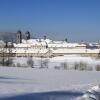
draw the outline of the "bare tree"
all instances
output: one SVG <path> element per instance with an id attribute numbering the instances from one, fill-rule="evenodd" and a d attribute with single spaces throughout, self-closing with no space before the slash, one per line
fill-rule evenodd
<path id="1" fill-rule="evenodd" d="M 40 64 L 40 68 L 48 68 L 49 67 L 48 63 L 49 65 L 49 59 L 44 59 L 41 55 Z"/>
<path id="2" fill-rule="evenodd" d="M 87 64 L 84 62 L 75 62 L 74 67 L 75 70 L 87 70 Z"/>
<path id="3" fill-rule="evenodd" d="M 80 65 L 78 64 L 80 63 L 75 62 L 74 67 L 75 70 L 78 70 Z"/>
<path id="4" fill-rule="evenodd" d="M 100 65 L 96 65 L 96 71 L 100 71 Z"/>
<path id="5" fill-rule="evenodd" d="M 44 61 L 43 59 L 42 65 L 44 68 L 48 68 L 49 61 L 50 60 L 46 59 Z"/>
<path id="6" fill-rule="evenodd" d="M 34 62 L 32 58 L 33 57 L 29 57 L 27 61 L 27 65 L 33 68 L 34 68 Z"/>
<path id="7" fill-rule="evenodd" d="M 20 63 L 17 63 L 16 67 L 17 66 L 18 67 L 22 67 Z"/>
<path id="8" fill-rule="evenodd" d="M 5 54 L 4 48 L 1 48 L 0 49 L 1 49 L 0 52 L 1 57 L 0 62 L 0 63 L 3 67 L 5 64 L 5 58 L 4 54 Z"/>
<path id="9" fill-rule="evenodd" d="M 79 70 L 86 70 L 87 68 L 87 64 L 84 62 L 83 62 L 78 63 L 80 64 Z"/>
<path id="10" fill-rule="evenodd" d="M 61 68 L 65 70 L 69 69 L 68 68 L 68 66 L 67 62 L 62 62 L 61 64 Z"/>
<path id="11" fill-rule="evenodd" d="M 54 68 L 58 70 L 59 68 L 60 70 L 60 66 L 54 66 Z"/>
<path id="12" fill-rule="evenodd" d="M 12 52 L 12 48 L 10 44 L 9 46 L 7 41 L 6 40 L 5 44 L 6 45 L 1 48 L 0 49 L 1 60 L 0 63 L 2 66 L 11 66 L 13 63 L 13 59 L 11 57 Z"/>

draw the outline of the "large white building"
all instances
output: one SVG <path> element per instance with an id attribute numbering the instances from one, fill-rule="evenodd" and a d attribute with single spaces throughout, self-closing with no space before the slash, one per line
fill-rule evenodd
<path id="1" fill-rule="evenodd" d="M 16 37 L 17 39 L 16 38 L 16 43 L 13 43 L 13 47 L 12 48 L 6 47 L 8 48 L 2 48 L 2 45 L 0 48 L 0 52 L 1 56 L 4 56 L 4 54 L 7 55 L 20 57 L 24 56 L 25 57 L 31 56 L 42 57 L 48 57 L 59 56 L 71 54 L 79 54 L 83 56 L 99 56 L 100 52 L 99 44 L 97 43 L 86 43 L 82 42 L 78 43 L 69 43 L 65 41 L 54 41 L 50 39 L 30 39 L 30 38 L 27 40 L 22 39 L 21 32 L 18 32 Z M 4 44 L 1 42 L 0 42 L 0 43 Z M 3 55 L 2 53 L 3 51 Z"/>

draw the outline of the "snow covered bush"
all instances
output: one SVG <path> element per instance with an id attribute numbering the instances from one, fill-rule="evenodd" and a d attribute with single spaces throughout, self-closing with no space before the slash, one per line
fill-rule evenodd
<path id="1" fill-rule="evenodd" d="M 17 62 L 16 67 L 22 67 L 20 63 L 18 63 Z"/>
<path id="2" fill-rule="evenodd" d="M 48 63 L 49 65 L 49 61 L 50 60 L 46 59 L 45 60 L 44 59 L 42 63 L 44 67 L 44 68 L 48 68 L 49 67 Z"/>
<path id="3" fill-rule="evenodd" d="M 96 65 L 96 71 L 100 71 L 100 65 Z"/>
<path id="4" fill-rule="evenodd" d="M 81 62 L 79 63 L 80 67 L 79 65 L 79 70 L 86 70 L 87 68 L 87 64 L 85 62 Z"/>
<path id="5" fill-rule="evenodd" d="M 86 63 L 81 61 L 82 62 L 75 62 L 74 65 L 74 69 L 77 70 L 87 70 L 87 64 Z"/>
<path id="6" fill-rule="evenodd" d="M 59 68 L 60 70 L 60 66 L 54 66 L 54 68 L 58 70 Z"/>
<path id="7" fill-rule="evenodd" d="M 34 62 L 32 58 L 30 56 L 27 61 L 27 66 L 34 68 Z"/>
<path id="8" fill-rule="evenodd" d="M 87 71 L 93 71 L 93 67 L 88 65 L 87 67 Z"/>
<path id="9" fill-rule="evenodd" d="M 45 58 L 41 58 L 39 61 L 40 65 L 40 68 L 48 68 L 49 66 L 49 59 Z"/>
<path id="10" fill-rule="evenodd" d="M 75 62 L 74 65 L 74 69 L 77 70 L 78 70 L 80 65 L 78 64 L 80 63 Z"/>
<path id="11" fill-rule="evenodd" d="M 68 69 L 68 65 L 67 62 L 62 62 L 60 66 L 61 66 L 61 69 L 67 70 Z"/>
<path id="12" fill-rule="evenodd" d="M 9 57 L 1 57 L 0 60 L 0 65 L 3 66 L 13 66 L 13 58 Z"/>

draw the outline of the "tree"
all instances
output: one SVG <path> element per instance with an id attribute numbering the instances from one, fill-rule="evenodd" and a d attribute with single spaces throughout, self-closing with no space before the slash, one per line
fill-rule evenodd
<path id="1" fill-rule="evenodd" d="M 87 68 L 87 64 L 84 62 L 83 62 L 78 63 L 80 64 L 79 70 L 86 70 Z"/>
<path id="2" fill-rule="evenodd" d="M 50 60 L 46 59 L 44 61 L 43 59 L 42 66 L 42 67 L 47 68 L 48 68 L 48 65 L 49 61 Z"/>
<path id="3" fill-rule="evenodd" d="M 49 67 L 48 63 L 49 65 L 49 59 L 45 58 L 44 59 L 42 55 L 40 61 L 40 68 L 48 68 Z"/>
<path id="4" fill-rule="evenodd" d="M 75 62 L 74 67 L 75 70 L 87 70 L 87 64 L 84 62 Z"/>
<path id="5" fill-rule="evenodd" d="M 12 52 L 12 48 L 10 44 L 9 46 L 7 40 L 5 43 L 5 47 L 4 45 L 1 49 L 0 47 L 1 51 L 0 49 L 1 57 L 0 65 L 1 64 L 3 66 L 11 66 L 13 63 L 13 59 L 11 57 Z"/>
<path id="6" fill-rule="evenodd" d="M 5 64 L 5 54 L 4 56 L 5 52 L 5 49 L 4 48 L 0 48 L 1 49 L 0 52 L 1 56 L 0 63 L 3 67 Z"/>
<path id="7" fill-rule="evenodd" d="M 65 70 L 69 69 L 68 68 L 68 66 L 67 62 L 62 62 L 61 64 L 61 68 Z"/>
<path id="8" fill-rule="evenodd" d="M 100 71 L 100 65 L 98 65 L 100 64 L 96 65 L 96 71 Z"/>
<path id="9" fill-rule="evenodd" d="M 34 62 L 32 58 L 30 56 L 27 61 L 27 65 L 33 68 L 34 68 Z"/>
<path id="10" fill-rule="evenodd" d="M 80 65 L 78 64 L 80 63 L 75 62 L 74 67 L 75 70 L 78 70 Z"/>
<path id="11" fill-rule="evenodd" d="M 17 63 L 16 67 L 17 66 L 18 67 L 22 67 L 20 63 Z"/>

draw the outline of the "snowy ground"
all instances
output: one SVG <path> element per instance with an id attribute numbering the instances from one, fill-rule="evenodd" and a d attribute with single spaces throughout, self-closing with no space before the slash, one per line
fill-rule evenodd
<path id="1" fill-rule="evenodd" d="M 64 70 L 46 69 L 28 68 L 8 67 L 10 68 L 4 67 L 0 67 L 0 100 L 77 100 L 78 98 L 83 96 L 87 90 L 94 86 L 99 84 L 100 82 L 100 72 L 92 71 L 74 71 Z M 92 99 L 79 99 L 82 100 L 92 100 Z M 99 100 L 100 99 L 96 99 L 97 100 Z"/>
<path id="2" fill-rule="evenodd" d="M 31 67 L 27 65 L 27 60 L 30 58 L 14 58 L 13 62 L 16 65 L 19 67 L 13 66 L 15 67 L 0 67 L 0 100 L 100 100 L 100 72 L 98 71 L 96 71 L 97 64 L 100 69 L 100 60 L 88 57 L 82 57 L 78 55 L 66 55 L 64 56 L 56 57 L 52 58 L 48 58 L 44 59 L 45 58 L 32 58 L 32 59 L 34 62 L 34 68 L 31 68 Z M 87 69 L 82 71 L 78 69 L 76 71 L 75 68 L 75 64 L 80 64 L 78 63 L 82 62 L 82 66 L 86 66 L 88 68 Z M 45 68 L 42 68 L 41 67 L 41 62 L 44 62 L 45 60 L 47 61 Z M 61 67 L 64 66 L 65 66 L 65 69 Z M 19 65 L 24 66 L 22 67 L 18 66 Z M 64 62 L 65 63 L 67 64 L 64 65 Z M 46 68 L 47 66 L 49 67 L 47 68 Z"/>

